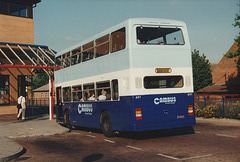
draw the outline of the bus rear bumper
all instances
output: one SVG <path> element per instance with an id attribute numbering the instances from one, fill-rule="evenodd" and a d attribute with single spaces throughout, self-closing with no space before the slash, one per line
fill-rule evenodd
<path id="1" fill-rule="evenodd" d="M 191 127 L 196 125 L 196 122 L 195 121 L 189 122 L 189 121 L 187 122 L 183 122 L 179 123 L 179 122 L 158 123 L 147 123 L 139 125 L 136 124 L 133 131 L 147 131 L 154 130 L 169 129 L 176 128 L 187 127 Z"/>

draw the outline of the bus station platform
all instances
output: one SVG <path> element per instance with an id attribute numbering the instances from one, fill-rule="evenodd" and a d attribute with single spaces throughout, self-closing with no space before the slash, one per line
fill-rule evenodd
<path id="1" fill-rule="evenodd" d="M 23 147 L 12 140 L 10 139 L 17 138 L 25 138 L 37 136 L 45 136 L 59 134 L 66 133 L 70 130 L 56 123 L 56 120 L 49 120 L 49 116 L 47 115 L 39 115 L 41 116 L 37 116 L 27 117 L 26 120 L 8 119 L 4 118 L 4 119 L 0 118 L 0 149 L 0 162 L 2 162 L 9 161 L 18 157 L 23 154 L 25 150 Z"/>

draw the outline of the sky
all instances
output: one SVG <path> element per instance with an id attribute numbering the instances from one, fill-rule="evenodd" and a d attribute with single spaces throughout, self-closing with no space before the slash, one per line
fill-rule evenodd
<path id="1" fill-rule="evenodd" d="M 152 18 L 163 18 L 184 21 L 187 25 L 192 52 L 195 49 L 199 50 L 200 54 L 204 54 L 211 63 L 218 63 L 234 42 L 234 38 L 238 35 L 240 31 L 238 27 L 234 28 L 233 25 L 236 13 L 239 13 L 239 6 L 240 0 L 42 0 L 34 9 L 35 40 L 35 44 L 42 45 L 46 45 L 57 52 L 59 52 L 76 44 L 90 37 L 124 21 L 130 18 L 143 18 L 147 17 Z"/>

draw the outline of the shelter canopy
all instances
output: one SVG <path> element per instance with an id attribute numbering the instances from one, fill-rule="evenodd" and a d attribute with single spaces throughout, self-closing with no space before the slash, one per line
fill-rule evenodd
<path id="1" fill-rule="evenodd" d="M 56 52 L 52 50 L 47 46 L 39 45 L 23 44 L 0 42 L 0 67 L 11 68 L 40 68 L 46 70 L 44 71 L 50 75 L 54 74 L 53 73 L 54 66 L 55 64 L 54 59 Z"/>

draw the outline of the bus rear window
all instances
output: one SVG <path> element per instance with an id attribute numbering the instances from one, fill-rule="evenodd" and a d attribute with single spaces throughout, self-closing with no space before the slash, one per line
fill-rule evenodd
<path id="1" fill-rule="evenodd" d="M 183 77 L 181 76 L 148 76 L 144 78 L 144 88 L 148 89 L 152 89 L 169 88 L 179 88 L 183 87 Z"/>
<path id="2" fill-rule="evenodd" d="M 137 27 L 137 43 L 140 44 L 159 45 L 184 45 L 184 40 L 182 32 L 180 28 L 176 28 L 150 27 L 145 27 L 139 26 L 141 27 Z"/>

